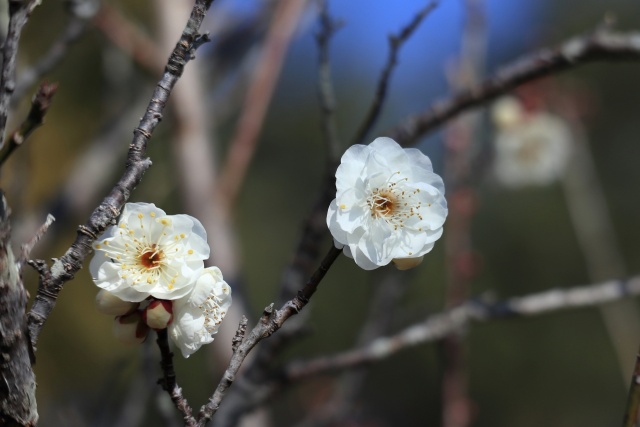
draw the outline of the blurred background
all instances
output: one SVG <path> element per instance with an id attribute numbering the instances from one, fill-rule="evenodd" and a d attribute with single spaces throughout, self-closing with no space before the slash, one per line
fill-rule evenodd
<path id="1" fill-rule="evenodd" d="M 497 129 L 487 109 L 480 109 L 419 140 L 416 145 L 432 158 L 435 171 L 446 178 L 449 200 L 450 216 L 464 222 L 447 222 L 444 235 L 422 265 L 401 278 L 403 292 L 390 317 L 389 335 L 467 297 L 500 299 L 632 275 L 640 271 L 638 169 L 640 124 L 635 106 L 640 98 L 639 63 L 599 61 L 530 85 L 516 94 L 528 111 L 541 110 L 560 118 L 576 137 L 569 143 L 591 151 L 585 174 L 597 180 L 595 199 L 568 193 L 581 186 L 561 177 L 540 185 L 507 186 L 493 175 Z M 256 142 L 256 149 L 232 207 L 219 214 L 211 182 L 222 174 L 246 104 L 246 95 L 279 2 L 236 0 L 216 0 L 202 29 L 211 32 L 212 42 L 202 47 L 177 87 L 190 95 L 170 101 L 165 117 L 153 136 L 148 152 L 153 164 L 130 200 L 154 203 L 171 214 L 218 215 L 208 228 L 214 258 L 239 297 L 246 299 L 245 315 L 255 320 L 265 306 L 278 298 L 279 284 L 322 182 L 327 151 L 322 138 L 317 90 L 318 52 L 315 35 L 319 30 L 317 4 L 310 2 L 294 14 L 291 37 L 283 44 L 285 52 Z M 80 34 L 59 63 L 43 77 L 60 85 L 44 125 L 12 156 L 2 174 L 2 187 L 12 208 L 16 245 L 28 240 L 49 211 L 58 219 L 32 256 L 47 259 L 60 256 L 75 238 L 75 227 L 85 221 L 122 172 L 131 136 L 189 13 L 190 1 L 116 0 L 105 2 L 97 13 L 89 3 L 44 2 L 33 14 L 22 40 L 18 79 L 42 57 L 74 21 L 82 23 Z M 523 319 L 500 320 L 474 325 L 458 338 L 455 351 L 463 354 L 464 406 L 472 426 L 617 426 L 622 419 L 628 382 L 639 342 L 635 299 L 606 313 L 594 307 Z M 620 31 L 640 30 L 639 3 L 628 1 L 443 0 L 401 49 L 382 114 L 369 141 L 413 114 L 527 53 L 591 31 L 609 21 Z M 41 425 L 163 425 L 176 414 L 154 391 L 159 372 L 153 336 L 144 346 L 127 347 L 112 337 L 112 319 L 94 310 L 95 286 L 85 268 L 67 285 L 45 327 L 38 346 L 36 370 Z M 421 1 L 328 1 L 330 14 L 344 24 L 330 44 L 338 132 L 343 152 L 364 118 L 388 54 L 388 35 L 400 31 L 427 2 Z M 330 425 L 359 426 L 454 426 L 443 421 L 443 384 L 448 363 L 447 345 L 430 343 L 403 351 L 370 367 L 358 397 L 350 401 L 349 411 Z M 393 266 L 366 273 L 345 257 L 340 257 L 315 295 L 308 322 L 312 331 L 286 349 L 282 361 L 336 353 L 354 346 L 376 290 Z M 292 387 L 269 402 L 268 415 L 274 426 L 296 425 L 324 408 L 333 395 L 336 376 L 323 376 Z M 227 350 L 202 350 L 187 360 L 176 355 L 178 381 L 194 409 L 204 403 L 218 382 L 230 340 L 220 337 L 210 344 Z M 607 242 L 585 240 L 575 219 L 575 196 L 605 208 Z M 19 99 L 9 129 L 15 128 L 26 112 L 35 83 Z M 614 260 L 597 269 L 588 249 L 602 249 Z M 37 290 L 37 275 L 28 270 L 24 280 L 32 296 Z M 331 243 L 327 232 L 318 246 L 323 254 Z M 139 401 L 135 396 L 154 390 L 150 399 Z"/>

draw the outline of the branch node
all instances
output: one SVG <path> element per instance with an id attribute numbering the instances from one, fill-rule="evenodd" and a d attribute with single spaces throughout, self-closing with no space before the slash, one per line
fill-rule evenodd
<path id="1" fill-rule="evenodd" d="M 263 314 L 260 320 L 262 323 L 267 324 L 273 312 L 274 308 L 274 303 L 272 303 L 264 309 Z"/>
<path id="2" fill-rule="evenodd" d="M 96 240 L 97 239 L 97 235 L 90 229 L 87 226 L 83 225 L 79 225 L 78 230 L 78 232 L 86 235 L 92 239 L 92 240 Z"/>
<path id="3" fill-rule="evenodd" d="M 235 353 L 242 342 L 246 333 L 247 326 L 248 320 L 246 316 L 242 316 L 239 326 L 232 340 L 232 351 Z"/>

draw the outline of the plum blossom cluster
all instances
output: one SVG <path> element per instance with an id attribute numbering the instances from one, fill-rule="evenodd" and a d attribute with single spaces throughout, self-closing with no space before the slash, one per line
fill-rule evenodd
<path id="1" fill-rule="evenodd" d="M 571 156 L 572 134 L 570 128 L 563 119 L 543 110 L 534 110 L 528 109 L 517 99 L 513 97 L 506 97 L 497 101 L 492 109 L 492 117 L 496 128 L 494 173 L 498 182 L 507 187 L 520 187 L 530 185 L 538 186 L 550 184 L 560 178 L 564 172 Z"/>
<path id="2" fill-rule="evenodd" d="M 150 329 L 158 330 L 168 328 L 169 336 L 186 358 L 203 345 L 211 342 L 231 304 L 231 290 L 217 267 L 204 268 L 204 260 L 209 257 L 209 247 L 206 241 L 206 233 L 199 220 L 187 215 L 168 215 L 153 204 L 141 203 L 127 203 L 124 208 L 118 224 L 109 228 L 93 244 L 95 255 L 90 264 L 90 272 L 96 285 L 101 288 L 96 299 L 98 309 L 103 313 L 115 316 L 114 333 L 122 342 L 137 343 L 144 341 Z"/>
<path id="3" fill-rule="evenodd" d="M 366 270 L 371 270 L 392 262 L 400 269 L 412 268 L 419 264 L 441 236 L 448 211 L 442 178 L 434 173 L 430 159 L 416 148 L 404 149 L 391 138 L 382 137 L 376 139 L 369 145 L 353 145 L 345 152 L 336 173 L 337 195 L 328 208 L 327 223 L 337 247 L 343 247 L 344 254 L 353 259 L 357 265 Z"/>

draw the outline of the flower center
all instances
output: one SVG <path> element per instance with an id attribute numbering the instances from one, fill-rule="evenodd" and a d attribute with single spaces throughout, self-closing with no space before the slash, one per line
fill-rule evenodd
<path id="1" fill-rule="evenodd" d="M 409 189 L 403 185 L 409 179 L 395 177 L 401 173 L 396 171 L 389 179 L 385 186 L 380 188 L 374 188 L 366 200 L 367 205 L 370 210 L 372 219 L 382 219 L 396 230 L 405 227 L 405 222 L 414 217 L 421 221 L 424 220 L 421 213 L 422 205 L 418 195 L 420 189 Z M 417 228 L 416 231 L 422 231 L 422 228 Z"/>
<path id="2" fill-rule="evenodd" d="M 160 267 L 161 263 L 164 258 L 164 254 L 163 251 L 156 249 L 156 245 L 154 243 L 149 249 L 142 253 L 139 257 L 139 261 L 141 265 L 148 269 L 154 269 Z"/>
<path id="3" fill-rule="evenodd" d="M 385 217 L 392 216 L 396 207 L 397 202 L 396 197 L 394 193 L 388 189 L 382 189 L 382 190 L 375 192 L 370 199 L 369 204 L 371 211 L 371 216 L 377 218 L 381 218 Z"/>

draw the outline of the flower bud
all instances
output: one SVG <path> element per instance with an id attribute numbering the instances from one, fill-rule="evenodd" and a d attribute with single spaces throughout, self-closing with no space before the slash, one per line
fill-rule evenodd
<path id="1" fill-rule="evenodd" d="M 96 303 L 98 311 L 104 314 L 117 316 L 124 315 L 133 311 L 137 308 L 139 304 L 122 300 L 113 294 L 105 290 L 100 290 L 96 296 Z"/>
<path id="2" fill-rule="evenodd" d="M 173 320 L 173 311 L 172 302 L 167 300 L 152 300 L 143 312 L 143 321 L 150 327 L 157 330 L 166 328 Z"/>
<path id="3" fill-rule="evenodd" d="M 142 315 L 138 310 L 134 312 L 126 315 L 116 317 L 113 326 L 113 332 L 116 338 L 125 343 L 130 344 L 136 344 L 141 343 L 145 340 L 149 330 L 148 326 L 143 322 Z"/>
<path id="4" fill-rule="evenodd" d="M 417 266 L 423 262 L 424 256 L 409 258 L 395 258 L 392 260 L 398 270 L 408 270 Z"/>

